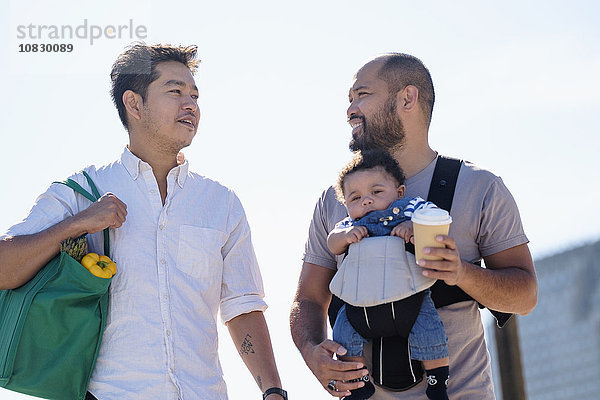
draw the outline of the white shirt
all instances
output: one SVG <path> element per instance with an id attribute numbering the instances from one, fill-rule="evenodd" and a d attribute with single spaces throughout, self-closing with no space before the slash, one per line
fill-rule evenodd
<path id="1" fill-rule="evenodd" d="M 217 315 L 219 311 L 223 322 L 245 313 L 266 309 L 262 281 L 251 241 L 250 230 L 241 203 L 233 192 L 220 184 L 189 171 L 187 162 L 171 170 L 167 178 L 167 196 L 163 207 L 157 183 L 150 166 L 125 149 L 120 160 L 100 168 L 91 167 L 85 168 L 101 193 L 112 192 L 127 205 L 127 219 L 121 228 L 111 231 L 111 257 L 119 267 L 109 289 L 109 312 L 101 348 L 88 390 L 100 399 L 228 399 L 217 352 Z M 88 207 L 90 202 L 64 185 L 53 184 L 38 200 L 25 220 L 9 229 L 8 234 L 14 236 L 39 232 Z M 92 251 L 103 253 L 102 232 L 87 237 Z M 70 177 L 89 190 L 87 182 L 81 173 Z"/>

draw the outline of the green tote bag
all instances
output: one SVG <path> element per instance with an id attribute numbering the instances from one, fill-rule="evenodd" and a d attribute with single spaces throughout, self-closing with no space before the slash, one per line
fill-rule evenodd
<path id="1" fill-rule="evenodd" d="M 61 252 L 38 272 L 36 276 L 19 288 L 0 291 L 0 387 L 25 394 L 50 399 L 84 399 L 101 343 L 108 307 L 108 288 L 112 279 L 96 277 L 65 252 Z M 101 197 L 90 177 L 84 172 L 94 195 L 90 194 L 73 180 L 62 182 L 93 202 Z M 104 233 L 105 255 L 109 256 L 108 228 Z"/>

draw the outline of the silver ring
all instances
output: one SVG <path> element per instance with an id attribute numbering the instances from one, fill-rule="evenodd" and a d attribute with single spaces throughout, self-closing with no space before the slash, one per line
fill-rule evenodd
<path id="1" fill-rule="evenodd" d="M 327 388 L 332 391 L 337 391 L 336 384 L 337 383 L 336 380 L 332 380 L 328 383 Z"/>

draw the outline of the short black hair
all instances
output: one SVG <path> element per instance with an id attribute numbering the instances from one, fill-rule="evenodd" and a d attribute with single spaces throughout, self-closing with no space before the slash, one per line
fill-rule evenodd
<path id="1" fill-rule="evenodd" d="M 395 159 L 387 151 L 380 149 L 373 149 L 371 150 L 359 151 L 355 152 L 353 159 L 340 171 L 335 188 L 337 198 L 341 203 L 345 203 L 344 192 L 344 183 L 347 176 L 353 173 L 363 170 L 367 170 L 375 168 L 381 168 L 393 178 L 397 181 L 398 186 L 405 184 L 405 176 L 401 168 Z"/>
<path id="2" fill-rule="evenodd" d="M 418 90 L 419 94 L 418 101 L 425 116 L 428 125 L 430 124 L 435 100 L 435 92 L 431 76 L 429 71 L 420 59 L 408 54 L 400 53 L 388 53 L 377 58 L 383 59 L 383 63 L 378 72 L 378 77 L 387 83 L 389 93 L 394 95 L 409 85 L 415 86 Z"/>
<path id="3" fill-rule="evenodd" d="M 174 61 L 184 64 L 194 74 L 200 61 L 197 57 L 197 46 L 174 46 L 166 44 L 147 45 L 143 43 L 134 43 L 121 53 L 113 65 L 110 76 L 112 81 L 111 96 L 116 107 L 123 126 L 128 130 L 125 106 L 122 99 L 123 95 L 127 90 L 131 90 L 141 96 L 144 101 L 148 87 L 152 82 L 159 78 L 159 74 L 155 67 L 161 62 Z"/>

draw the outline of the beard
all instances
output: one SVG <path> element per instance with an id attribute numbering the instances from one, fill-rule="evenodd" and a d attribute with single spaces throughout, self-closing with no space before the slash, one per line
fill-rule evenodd
<path id="1" fill-rule="evenodd" d="M 195 132 L 189 137 L 182 135 L 177 135 L 176 131 L 170 132 L 165 130 L 165 123 L 155 117 L 147 106 L 142 106 L 145 113 L 143 125 L 144 132 L 146 133 L 145 141 L 152 143 L 154 147 L 159 149 L 166 154 L 177 154 L 184 148 L 189 146 L 195 134 Z"/>
<path id="2" fill-rule="evenodd" d="M 390 152 L 403 145 L 405 134 L 402 122 L 396 114 L 396 99 L 390 96 L 386 101 L 380 111 L 375 114 L 367 121 L 365 117 L 361 117 L 362 121 L 362 134 L 354 134 L 349 144 L 350 151 L 362 151 L 376 149 L 382 149 Z"/>

